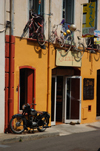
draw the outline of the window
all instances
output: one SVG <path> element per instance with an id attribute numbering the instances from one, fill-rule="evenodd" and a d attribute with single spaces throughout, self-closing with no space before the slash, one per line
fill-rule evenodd
<path id="1" fill-rule="evenodd" d="M 29 20 L 32 16 L 31 15 L 32 12 L 30 11 L 32 11 L 40 16 L 40 18 L 38 18 L 37 17 L 36 22 L 39 22 L 41 24 L 42 23 L 43 25 L 44 21 L 44 16 L 43 18 L 44 12 L 44 0 L 29 0 Z M 35 34 L 33 37 L 32 33 L 33 35 L 33 29 L 34 31 L 33 26 L 33 24 L 29 30 L 29 38 L 31 38 L 35 39 L 36 38 Z M 42 34 L 44 31 L 44 25 L 41 29 Z M 36 25 L 35 28 L 37 29 Z M 39 3 L 40 1 L 40 5 Z"/>
<path id="2" fill-rule="evenodd" d="M 95 8 L 95 29 L 97 29 L 97 0 L 89 0 L 89 2 L 95 2 L 96 3 Z"/>
<path id="3" fill-rule="evenodd" d="M 38 14 L 39 4 L 39 0 L 29 0 L 29 11 L 32 10 L 34 10 L 35 13 Z M 41 0 L 40 9 L 40 14 L 38 15 L 43 15 L 44 13 L 44 0 Z"/>
<path id="4" fill-rule="evenodd" d="M 74 23 L 74 0 L 63 0 L 63 17 L 67 23 L 72 24 Z"/>

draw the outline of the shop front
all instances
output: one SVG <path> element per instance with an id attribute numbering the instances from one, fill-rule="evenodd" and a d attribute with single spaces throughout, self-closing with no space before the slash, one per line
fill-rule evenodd
<path id="1" fill-rule="evenodd" d="M 81 72 L 80 74 L 81 61 L 77 62 L 76 62 L 71 54 L 71 51 L 67 56 L 63 57 L 62 57 L 59 50 L 58 49 L 56 56 L 56 63 L 57 67 L 53 69 L 52 70 L 52 79 L 51 96 L 51 125 L 54 125 L 62 123 L 71 123 L 69 122 L 81 123 L 81 80 Z M 69 58 L 69 62 L 68 60 Z"/>
<path id="2" fill-rule="evenodd" d="M 70 76 L 66 77 L 62 76 L 53 76 L 52 79 L 52 98 L 51 113 L 52 117 L 51 118 L 51 124 L 54 125 L 57 123 L 62 123 L 60 122 L 68 123 L 72 122 L 72 121 L 76 123 L 80 123 L 81 119 L 80 120 L 81 110 L 81 77 L 79 76 Z"/>
<path id="3" fill-rule="evenodd" d="M 99 87 L 100 79 L 100 69 L 99 64 L 100 64 L 99 60 L 95 61 L 96 54 L 92 54 L 85 52 L 81 60 L 76 60 L 70 50 L 64 57 L 62 50 L 55 50 L 51 44 L 50 48 L 50 52 L 49 59 L 50 62 L 48 67 L 48 47 L 45 49 L 40 49 L 37 43 L 30 40 L 24 39 L 21 41 L 16 37 L 15 42 L 16 40 L 15 51 L 15 58 L 14 81 L 14 114 L 15 114 L 21 111 L 21 107 L 23 103 L 31 103 L 35 97 L 35 103 L 37 104 L 35 107 L 36 110 L 44 111 L 48 111 L 50 115 L 50 125 L 54 125 L 64 123 L 68 123 L 72 122 L 81 124 L 85 123 L 96 122 L 96 115 L 99 119 L 100 113 L 100 105 L 99 98 L 100 98 L 99 94 L 100 86 Z M 50 69 L 48 77 L 48 68 Z M 84 82 L 87 81 L 87 83 Z"/>

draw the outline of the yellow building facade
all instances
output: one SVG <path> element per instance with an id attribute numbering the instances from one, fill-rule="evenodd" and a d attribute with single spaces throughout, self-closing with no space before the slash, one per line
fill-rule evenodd
<path id="1" fill-rule="evenodd" d="M 97 112 L 99 112 L 99 84 L 98 86 L 99 80 L 100 59 L 100 55 L 98 52 L 93 54 L 88 51 L 85 51 L 81 61 L 76 61 L 70 53 L 65 56 L 61 55 L 62 51 L 61 49 L 59 50 L 53 45 L 48 46 L 48 43 L 45 44 L 46 48 L 44 49 L 41 48 L 36 41 L 29 39 L 24 39 L 20 40 L 20 38 L 16 36 L 15 41 L 15 56 L 14 61 L 15 59 L 14 70 L 14 114 L 21 112 L 21 105 L 24 103 L 32 103 L 33 97 L 36 104 L 35 109 L 37 110 L 44 111 L 48 111 L 51 117 L 50 120 L 50 125 L 55 125 L 59 123 L 71 123 L 69 122 L 82 123 L 80 124 L 95 122 L 97 119 Z M 57 55 L 60 51 L 61 58 L 60 56 L 60 62 L 64 62 L 64 65 L 61 65 L 58 60 Z M 72 65 L 68 65 L 69 61 Z M 76 66 L 74 66 L 74 62 L 76 62 Z"/>
<path id="2" fill-rule="evenodd" d="M 79 32 L 74 32 L 74 39 L 77 43 L 77 36 L 82 36 L 82 33 L 84 33 L 83 37 L 87 34 L 87 29 L 85 29 L 86 23 L 88 19 L 86 19 L 86 12 L 83 11 L 85 6 L 91 5 L 88 0 L 81 0 L 83 1 L 75 0 L 41 0 L 41 6 L 40 13 L 42 17 L 43 25 L 42 30 L 45 36 L 46 43 L 44 48 L 39 46 L 37 41 L 34 37 L 30 36 L 30 29 L 28 29 L 21 41 L 20 39 L 23 34 L 25 27 L 31 16 L 32 7 L 38 15 L 38 0 L 19 0 L 15 1 L 5 0 L 3 14 L 4 21 L 5 41 L 5 106 L 5 122 L 4 131 L 8 132 L 9 128 L 9 124 L 11 119 L 14 114 L 22 112 L 22 105 L 26 103 L 30 104 L 34 101 L 37 105 L 34 108 L 41 111 L 48 111 L 51 117 L 50 120 L 50 125 L 54 125 L 62 123 L 71 123 L 69 122 L 82 123 L 80 124 L 94 122 L 100 118 L 100 110 L 99 95 L 100 87 L 99 89 L 100 81 L 100 57 L 99 53 L 92 53 L 88 50 L 85 51 L 82 59 L 75 58 L 75 55 L 72 50 L 67 53 L 67 51 L 55 44 L 48 44 L 49 37 L 52 35 L 54 29 L 54 25 L 59 28 L 56 30 L 59 38 L 62 29 L 62 25 L 60 24 L 65 18 L 65 26 L 68 22 L 68 26 L 74 24 Z M 95 4 L 95 34 L 100 32 L 100 21 L 99 17 L 100 5 L 100 1 L 92 0 Z M 86 48 L 86 43 L 85 38 L 81 37 L 81 42 Z M 93 30 L 88 30 L 93 33 L 90 34 L 94 35 Z M 100 42 L 96 38 L 95 43 Z M 67 26 L 64 31 L 66 33 Z M 84 30 L 82 29 L 84 23 Z"/>

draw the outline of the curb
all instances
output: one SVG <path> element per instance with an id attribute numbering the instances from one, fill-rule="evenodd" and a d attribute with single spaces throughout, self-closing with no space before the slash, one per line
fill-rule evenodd
<path id="1" fill-rule="evenodd" d="M 11 136 L 11 137 L 10 139 L 9 134 L 7 134 L 9 138 L 5 138 L 4 140 L 4 137 L 1 141 L 0 139 L 0 144 L 6 144 L 18 142 L 22 142 L 26 141 L 35 140 L 43 138 L 54 137 L 59 136 L 59 132 L 50 132 L 50 133 L 36 134 L 28 134 L 17 136 Z"/>

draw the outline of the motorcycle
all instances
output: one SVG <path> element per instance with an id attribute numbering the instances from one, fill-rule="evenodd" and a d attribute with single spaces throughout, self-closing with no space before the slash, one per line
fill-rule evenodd
<path id="1" fill-rule="evenodd" d="M 50 115 L 49 116 L 48 112 L 45 112 L 37 111 L 34 109 L 30 107 L 32 105 L 37 105 L 33 103 L 30 105 L 27 103 L 28 104 L 24 104 L 22 107 L 22 114 L 17 114 L 13 115 L 11 120 L 10 121 L 10 128 L 13 133 L 20 134 L 25 130 L 28 130 L 28 128 L 33 129 L 33 130 L 37 128 L 38 131 L 40 132 L 44 132 L 49 126 L 48 127 Z"/>

